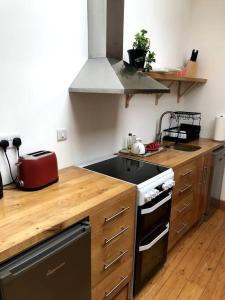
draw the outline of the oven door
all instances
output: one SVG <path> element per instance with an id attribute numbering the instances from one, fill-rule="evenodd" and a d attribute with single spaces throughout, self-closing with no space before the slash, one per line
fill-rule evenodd
<path id="1" fill-rule="evenodd" d="M 169 222 L 170 218 L 171 205 L 172 197 L 172 191 L 171 189 L 161 193 L 161 194 L 151 201 L 140 207 L 138 207 L 137 228 L 137 233 L 136 240 L 137 238 L 137 243 L 139 243 L 156 227 L 160 224 L 166 224 Z"/>
<path id="2" fill-rule="evenodd" d="M 136 295 L 141 289 L 156 272 L 162 267 L 166 260 L 167 254 L 168 239 L 169 227 L 169 223 L 165 224 L 161 224 L 154 228 L 146 238 L 137 246 L 136 251 L 135 263 L 134 286 L 134 294 Z"/>

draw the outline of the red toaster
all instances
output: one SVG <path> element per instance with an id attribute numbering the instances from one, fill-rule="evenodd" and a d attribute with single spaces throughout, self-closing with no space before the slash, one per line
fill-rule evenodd
<path id="1" fill-rule="evenodd" d="M 58 181 L 58 170 L 56 154 L 54 152 L 46 151 L 39 151 L 30 153 L 20 157 L 18 164 L 18 177 L 20 184 L 20 188 L 24 190 L 38 190 Z"/>

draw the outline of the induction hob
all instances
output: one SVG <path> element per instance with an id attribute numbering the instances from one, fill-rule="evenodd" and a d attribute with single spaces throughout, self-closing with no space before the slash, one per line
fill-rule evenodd
<path id="1" fill-rule="evenodd" d="M 149 163 L 142 161 L 130 159 L 123 157 L 119 156 L 115 156 L 115 157 L 92 164 L 85 166 L 84 168 L 116 178 L 134 184 L 138 185 L 168 170 L 169 168 Z"/>

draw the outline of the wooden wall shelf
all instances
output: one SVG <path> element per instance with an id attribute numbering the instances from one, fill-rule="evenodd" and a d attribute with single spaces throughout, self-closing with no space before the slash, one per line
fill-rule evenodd
<path id="1" fill-rule="evenodd" d="M 177 82 L 177 101 L 179 104 L 181 97 L 190 92 L 194 87 L 200 84 L 205 84 L 207 81 L 207 79 L 190 77 L 178 77 L 176 74 L 172 73 L 163 73 L 151 72 L 147 72 L 144 74 L 148 75 L 154 79 L 159 81 L 163 81 L 167 82 L 166 86 L 169 88 Z M 164 95 L 162 94 L 156 94 L 155 100 L 155 104 L 158 105 L 158 103 L 159 99 Z"/>

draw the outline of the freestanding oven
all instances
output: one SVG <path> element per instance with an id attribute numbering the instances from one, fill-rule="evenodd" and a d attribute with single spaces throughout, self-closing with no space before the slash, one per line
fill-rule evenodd
<path id="1" fill-rule="evenodd" d="M 114 156 L 88 165 L 81 165 L 87 169 L 107 175 L 119 179 L 135 184 L 137 187 L 137 214 L 135 257 L 134 272 L 134 294 L 138 293 L 144 285 L 160 268 L 165 262 L 167 255 L 167 250 L 169 227 L 170 214 L 172 194 L 172 188 L 174 185 L 174 174 L 172 169 L 138 160 L 118 156 Z"/>

